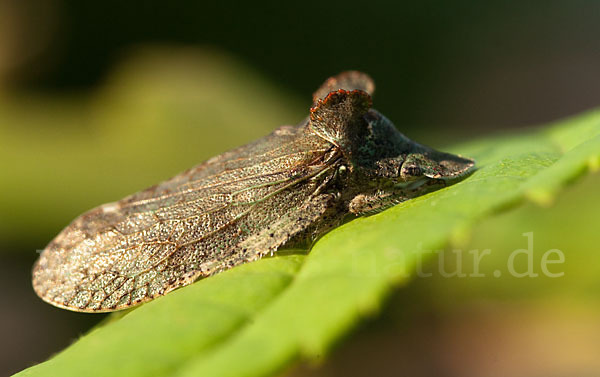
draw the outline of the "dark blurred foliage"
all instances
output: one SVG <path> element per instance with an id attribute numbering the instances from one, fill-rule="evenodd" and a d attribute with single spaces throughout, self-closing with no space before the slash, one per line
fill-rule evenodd
<path id="1" fill-rule="evenodd" d="M 487 127 L 516 126 L 547 121 L 593 107 L 600 102 L 600 3 L 586 0 L 490 1 L 330 1 L 306 3 L 288 2 L 257 2 L 146 1 L 142 2 L 29 0 L 24 3 L 53 3 L 53 11 L 49 13 L 47 7 L 32 7 L 27 25 L 45 24 L 40 20 L 49 14 L 56 15 L 55 33 L 45 52 L 24 65 L 14 84 L 51 90 L 87 88 L 100 82 L 111 68 L 132 45 L 151 43 L 206 45 L 216 46 L 234 54 L 286 89 L 292 89 L 307 96 L 325 77 L 349 68 L 367 71 L 375 78 L 378 86 L 377 106 L 393 119 L 402 119 L 405 128 L 436 127 L 466 128 L 482 134 Z"/>
<path id="2" fill-rule="evenodd" d="M 514 128 L 551 121 L 600 105 L 600 2 L 586 0 L 488 1 L 375 1 L 271 2 L 133 1 L 0 0 L 0 106 L 17 98 L 20 106 L 39 109 L 37 96 L 45 97 L 42 109 L 55 98 L 87 96 L 109 82 L 116 67 L 141 45 L 180 46 L 225 51 L 289 97 L 280 99 L 290 109 L 288 98 L 301 99 L 308 108 L 311 93 L 327 76 L 352 68 L 368 72 L 377 82 L 375 105 L 407 134 L 430 144 L 443 144 L 510 127 Z M 5 218 L 20 218 L 0 242 L 2 284 L 10 284 L 0 311 L 3 341 L 0 374 L 17 371 L 58 351 L 101 318 L 54 309 L 35 297 L 29 285 L 29 270 L 36 256 L 31 251 L 41 247 L 73 217 L 92 206 L 131 192 L 177 172 L 166 162 L 151 175 L 133 178 L 116 173 L 120 188 L 115 188 L 110 178 L 110 154 L 94 150 L 81 163 L 105 164 L 95 179 L 80 170 L 48 170 L 35 189 L 22 185 L 24 198 L 30 190 L 38 195 L 22 199 L 29 201 L 28 211 L 45 202 L 58 201 L 31 213 L 1 213 Z M 74 145 L 82 132 L 109 144 L 117 140 L 116 133 L 101 133 L 84 127 L 118 119 L 115 128 L 130 121 L 119 99 L 113 103 L 100 95 L 92 109 L 94 122 L 77 122 L 89 109 L 77 102 L 69 104 L 69 116 L 58 115 L 37 122 L 32 111 L 26 122 L 4 125 L 22 134 L 30 133 L 43 141 L 42 128 L 55 136 L 64 134 L 64 153 L 56 161 L 79 158 L 88 146 Z M 27 161 L 12 159 L 2 161 L 12 169 L 10 177 L 29 177 L 27 168 L 38 162 L 58 165 L 46 149 L 38 148 Z M 242 139 L 278 126 L 268 123 L 261 130 L 238 134 L 233 127 L 214 144 L 211 153 L 227 150 L 239 141 L 224 141 L 230 136 Z M 54 181 L 46 196 L 40 194 L 49 180 L 63 181 L 63 187 Z M 170 120 L 197 116 L 173 111 Z M 73 196 L 73 203 L 59 202 L 60 194 Z M 196 153 L 190 144 L 187 149 L 180 162 Z M 331 367 L 337 371 L 345 359 L 337 357 Z M 26 210 L 15 200 L 11 210 L 15 212 Z M 55 207 L 63 209 L 55 219 L 48 219 Z M 121 143 L 114 153 L 120 153 L 132 147 Z M 19 187 L 0 178 L 3 188 Z M 436 333 L 427 335 L 423 342 L 434 341 Z M 35 232 L 18 222 L 35 224 Z M 81 177 L 85 182 L 78 186 L 71 183 Z M 145 102 L 132 103 L 140 111 Z M 13 203 L 13 192 L 3 199 Z M 281 110 L 271 120 L 283 118 Z M 226 84 L 220 94 L 232 90 Z M 92 193 L 78 190 L 89 186 Z M 102 92 L 108 97 L 118 91 Z M 300 118 L 286 120 L 292 124 Z"/>

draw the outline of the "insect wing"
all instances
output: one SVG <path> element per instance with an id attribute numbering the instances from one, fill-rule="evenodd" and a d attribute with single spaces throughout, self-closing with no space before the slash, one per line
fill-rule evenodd
<path id="1" fill-rule="evenodd" d="M 197 279 L 261 256 L 275 249 L 297 232 L 309 226 L 309 222 L 291 223 L 283 214 L 302 212 L 300 218 L 319 218 L 304 215 L 303 211 L 314 213 L 310 203 L 315 186 L 310 180 L 328 167 L 322 160 L 331 145 L 320 138 L 307 135 L 305 126 L 284 126 L 261 140 L 216 157 L 169 180 L 117 202 L 100 206 L 78 217 L 54 239 L 42 253 L 33 270 L 33 286 L 39 297 L 56 306 L 76 311 L 97 312 L 123 309 L 152 299 Z M 256 237 L 272 225 L 277 225 L 272 237 Z"/>

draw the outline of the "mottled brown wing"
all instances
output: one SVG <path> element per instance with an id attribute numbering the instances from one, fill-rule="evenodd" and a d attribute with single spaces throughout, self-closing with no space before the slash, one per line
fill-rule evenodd
<path id="1" fill-rule="evenodd" d="M 103 205 L 88 212 L 76 219 L 47 246 L 34 266 L 33 287 L 41 298 L 56 306 L 76 311 L 93 312 L 119 310 L 150 300 L 196 279 L 262 256 L 275 250 L 296 233 L 300 232 L 316 221 L 327 205 L 325 197 L 316 195 L 316 177 L 329 168 L 324 158 L 331 145 L 324 140 L 307 132 L 307 128 L 284 126 L 263 139 L 214 158 L 167 181 L 117 202 Z"/>

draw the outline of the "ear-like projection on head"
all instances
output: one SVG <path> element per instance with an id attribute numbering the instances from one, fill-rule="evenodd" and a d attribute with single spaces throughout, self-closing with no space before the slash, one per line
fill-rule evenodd
<path id="1" fill-rule="evenodd" d="M 347 91 L 357 90 L 361 90 L 372 96 L 375 89 L 374 81 L 366 74 L 358 71 L 347 71 L 335 76 L 331 77 L 322 84 L 313 95 L 313 106 L 316 105 L 319 99 L 325 99 L 329 93 L 336 91 L 340 89 Z"/>
<path id="2" fill-rule="evenodd" d="M 371 107 L 372 103 L 370 95 L 364 91 L 360 90 L 354 90 L 350 91 L 339 89 L 338 91 L 331 92 L 323 99 L 319 99 L 315 105 L 311 109 L 309 126 L 314 133 L 341 148 L 345 154 L 351 154 L 354 146 L 360 145 L 360 141 L 365 139 L 368 132 L 368 123 L 365 117 Z"/>
<path id="3" fill-rule="evenodd" d="M 375 88 L 373 81 L 368 75 L 357 71 L 348 71 L 327 79 L 313 95 L 313 105 L 310 116 L 310 126 L 313 132 L 341 148 L 345 154 L 352 154 L 352 147 L 360 145 L 360 141 L 366 138 L 368 125 L 365 117 L 372 105 L 371 96 Z"/>

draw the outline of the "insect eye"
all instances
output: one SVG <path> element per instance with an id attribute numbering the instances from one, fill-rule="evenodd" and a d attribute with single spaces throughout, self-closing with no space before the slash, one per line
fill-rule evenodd
<path id="1" fill-rule="evenodd" d="M 406 168 L 406 174 L 412 176 L 418 176 L 422 174 L 422 170 L 420 167 L 416 166 L 409 166 L 407 167 Z"/>

